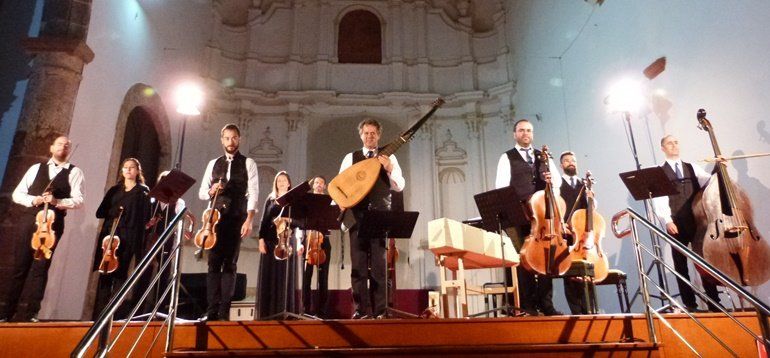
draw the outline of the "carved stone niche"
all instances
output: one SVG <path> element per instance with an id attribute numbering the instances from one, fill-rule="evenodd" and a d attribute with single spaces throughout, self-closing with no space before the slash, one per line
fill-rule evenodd
<path id="1" fill-rule="evenodd" d="M 457 142 L 453 141 L 451 130 L 447 129 L 446 134 L 446 139 L 443 141 L 441 146 L 435 150 L 435 155 L 438 165 L 442 166 L 453 165 L 463 165 L 467 163 L 467 152 L 458 146 Z"/>
<path id="2" fill-rule="evenodd" d="M 250 148 L 249 155 L 251 157 L 259 164 L 280 163 L 283 155 L 283 150 L 274 144 L 269 125 L 263 133 L 263 136 L 257 145 Z"/>

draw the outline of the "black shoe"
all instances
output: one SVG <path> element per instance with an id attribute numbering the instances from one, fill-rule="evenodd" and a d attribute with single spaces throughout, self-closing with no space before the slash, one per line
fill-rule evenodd
<path id="1" fill-rule="evenodd" d="M 551 316 L 564 315 L 562 312 L 557 310 L 553 307 L 547 307 L 549 308 L 542 309 L 541 312 L 546 316 Z"/>
<path id="2" fill-rule="evenodd" d="M 34 316 L 33 316 L 29 318 L 29 322 L 34 323 L 39 323 L 40 321 L 36 315 Z"/>
<path id="3" fill-rule="evenodd" d="M 219 320 L 219 319 L 218 315 L 212 314 L 206 314 L 202 316 L 197 320 L 200 322 L 215 321 Z"/>
<path id="4" fill-rule="evenodd" d="M 8 321 L 7 317 L 0 317 L 0 323 L 7 323 Z"/>
<path id="5" fill-rule="evenodd" d="M 380 314 L 375 317 L 375 319 L 388 319 L 389 317 L 385 314 Z"/>
<path id="6" fill-rule="evenodd" d="M 367 315 L 361 313 L 357 311 L 352 315 L 351 319 L 357 320 L 358 319 L 370 319 L 371 317 Z"/>

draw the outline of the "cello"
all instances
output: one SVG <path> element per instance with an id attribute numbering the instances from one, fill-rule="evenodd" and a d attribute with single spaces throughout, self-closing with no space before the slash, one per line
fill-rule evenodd
<path id="1" fill-rule="evenodd" d="M 220 218 L 220 212 L 215 206 L 218 195 L 222 189 L 221 187 L 216 190 L 214 195 L 209 202 L 208 206 L 202 215 L 202 227 L 196 234 L 194 238 L 194 244 L 199 248 L 195 253 L 196 259 L 201 260 L 204 250 L 209 250 L 215 246 L 217 238 L 216 230 L 216 226 Z M 217 183 L 221 184 L 222 181 L 221 177 Z"/>
<path id="2" fill-rule="evenodd" d="M 103 256 L 98 268 L 99 274 L 108 274 L 114 272 L 119 267 L 119 261 L 116 253 L 120 243 L 120 238 L 115 233 L 117 227 L 122 217 L 124 209 L 121 205 L 119 209 L 119 215 L 112 224 L 110 234 L 104 237 L 102 244 Z"/>
<path id="3" fill-rule="evenodd" d="M 770 246 L 760 236 L 753 219 L 753 209 L 748 195 L 730 179 L 725 161 L 717 160 L 714 173 L 706 187 L 696 195 L 692 205 L 693 212 L 697 224 L 696 239 L 702 238 L 702 255 L 705 260 L 724 273 L 744 286 L 757 286 L 767 282 L 770 277 L 770 267 L 767 262 L 770 255 Z M 700 128 L 709 134 L 715 158 L 721 158 L 721 152 L 712 125 L 706 117 L 706 110 L 699 109 L 697 115 Z"/>
<path id="4" fill-rule="evenodd" d="M 576 240 L 574 245 L 570 252 L 572 261 L 586 260 L 592 263 L 594 268 L 594 282 L 598 283 L 602 281 L 607 277 L 609 268 L 608 258 L 601 248 L 601 239 L 605 236 L 606 224 L 604 218 L 595 211 L 595 202 L 592 188 L 594 180 L 590 172 L 586 172 L 586 177 L 584 182 L 587 204 L 586 209 L 580 209 L 575 211 L 572 215 L 570 221 L 574 236 Z"/>
<path id="5" fill-rule="evenodd" d="M 329 194 L 340 208 L 342 210 L 353 207 L 366 197 L 374 186 L 382 166 L 377 157 L 365 159 L 359 162 L 346 169 L 330 181 L 328 187 Z M 401 134 L 398 138 L 384 147 L 378 154 L 384 156 L 389 156 L 394 153 L 405 143 L 410 140 L 419 128 L 434 114 L 437 109 L 446 102 L 441 98 L 437 98 L 432 104 L 432 108 L 420 119 L 406 131 Z"/>
<path id="6" fill-rule="evenodd" d="M 554 195 L 552 183 L 548 180 L 545 189 L 535 192 L 529 200 L 534 219 L 531 225 L 531 233 L 525 240 L 520 253 L 524 267 L 538 274 L 552 276 L 561 275 L 567 272 L 571 264 L 569 247 L 564 237 L 564 226 L 562 213 L 566 210 L 566 203 L 561 197 Z M 550 156 L 547 146 L 543 146 L 541 153 L 541 162 L 546 164 L 545 173 L 550 173 L 548 164 Z"/>

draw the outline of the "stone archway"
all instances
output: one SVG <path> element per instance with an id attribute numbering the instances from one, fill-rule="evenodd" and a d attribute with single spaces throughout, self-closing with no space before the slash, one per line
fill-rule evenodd
<path id="1" fill-rule="evenodd" d="M 163 170 L 170 169 L 172 160 L 170 126 L 163 101 L 154 89 L 146 84 L 138 83 L 133 86 L 127 91 L 120 109 L 116 126 L 105 189 L 114 185 L 119 165 L 124 155 L 141 157 L 146 157 L 149 165 L 145 168 L 145 177 L 149 184 L 153 184 L 158 173 Z M 138 126 L 151 124 L 157 137 L 157 143 L 151 138 L 144 138 L 135 135 Z M 143 141 L 147 141 L 158 150 L 152 149 L 153 153 L 145 152 Z M 127 144 L 126 139 L 133 142 Z M 154 158 L 147 157 L 153 155 L 157 156 Z"/>

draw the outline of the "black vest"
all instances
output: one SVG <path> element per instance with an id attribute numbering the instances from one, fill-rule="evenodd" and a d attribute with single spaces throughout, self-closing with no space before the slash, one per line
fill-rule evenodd
<path id="1" fill-rule="evenodd" d="M 520 151 L 514 147 L 514 148 L 506 152 L 510 165 L 511 171 L 510 186 L 514 187 L 521 200 L 528 200 L 531 195 L 536 191 L 545 189 L 546 184 L 538 173 L 543 171 L 541 167 L 543 163 L 541 162 L 540 157 L 541 151 L 533 148 L 534 158 L 534 166 L 530 167 L 528 163 L 523 158 L 521 154 L 527 155 Z"/>
<path id="2" fill-rule="evenodd" d="M 562 184 L 560 188 L 560 195 L 564 200 L 566 204 L 566 210 L 564 214 L 564 220 L 567 220 L 571 210 L 573 206 L 578 199 L 578 195 L 583 187 L 584 186 L 581 180 L 576 180 L 575 188 L 573 188 L 567 180 L 562 180 Z M 584 191 L 580 196 L 580 200 L 574 210 L 587 209 L 587 200 Z"/>
<path id="3" fill-rule="evenodd" d="M 69 175 L 74 165 L 70 164 L 69 168 L 63 168 L 54 178 L 50 189 L 54 198 L 59 199 L 69 198 L 71 195 L 71 187 L 69 181 Z M 50 181 L 48 173 L 48 166 L 47 161 L 40 163 L 38 172 L 32 184 L 28 189 L 29 195 L 42 195 L 44 190 Z M 64 216 L 66 216 L 66 210 L 59 209 L 53 206 L 49 206 L 55 213 L 56 217 L 55 220 L 63 220 Z M 33 207 L 28 210 L 31 213 L 36 213 L 41 210 L 42 207 Z"/>
<path id="4" fill-rule="evenodd" d="M 369 194 L 358 204 L 353 208 L 358 211 L 370 209 L 379 210 L 391 210 L 391 201 L 390 180 L 387 173 L 381 166 L 378 178 Z M 360 149 L 352 152 L 352 164 L 355 164 L 367 158 Z"/>
<path id="5" fill-rule="evenodd" d="M 673 218 L 680 220 L 694 220 L 692 209 L 692 202 L 700 187 L 698 180 L 695 174 L 694 169 L 690 163 L 682 162 L 682 171 L 683 179 L 677 179 L 674 169 L 667 162 L 662 166 L 664 171 L 669 179 L 676 187 L 679 192 L 678 194 L 669 196 L 669 204 Z"/>
<path id="6" fill-rule="evenodd" d="M 239 152 L 234 155 L 230 168 L 230 177 L 228 181 L 227 176 L 228 162 L 225 156 L 219 157 L 214 164 L 212 171 L 211 184 L 215 183 L 221 178 L 224 185 L 224 189 L 219 195 L 217 200 L 216 207 L 221 211 L 223 216 L 236 217 L 245 217 L 247 214 L 247 206 L 248 200 L 246 196 L 248 191 L 248 175 L 246 167 L 246 157 Z"/>

